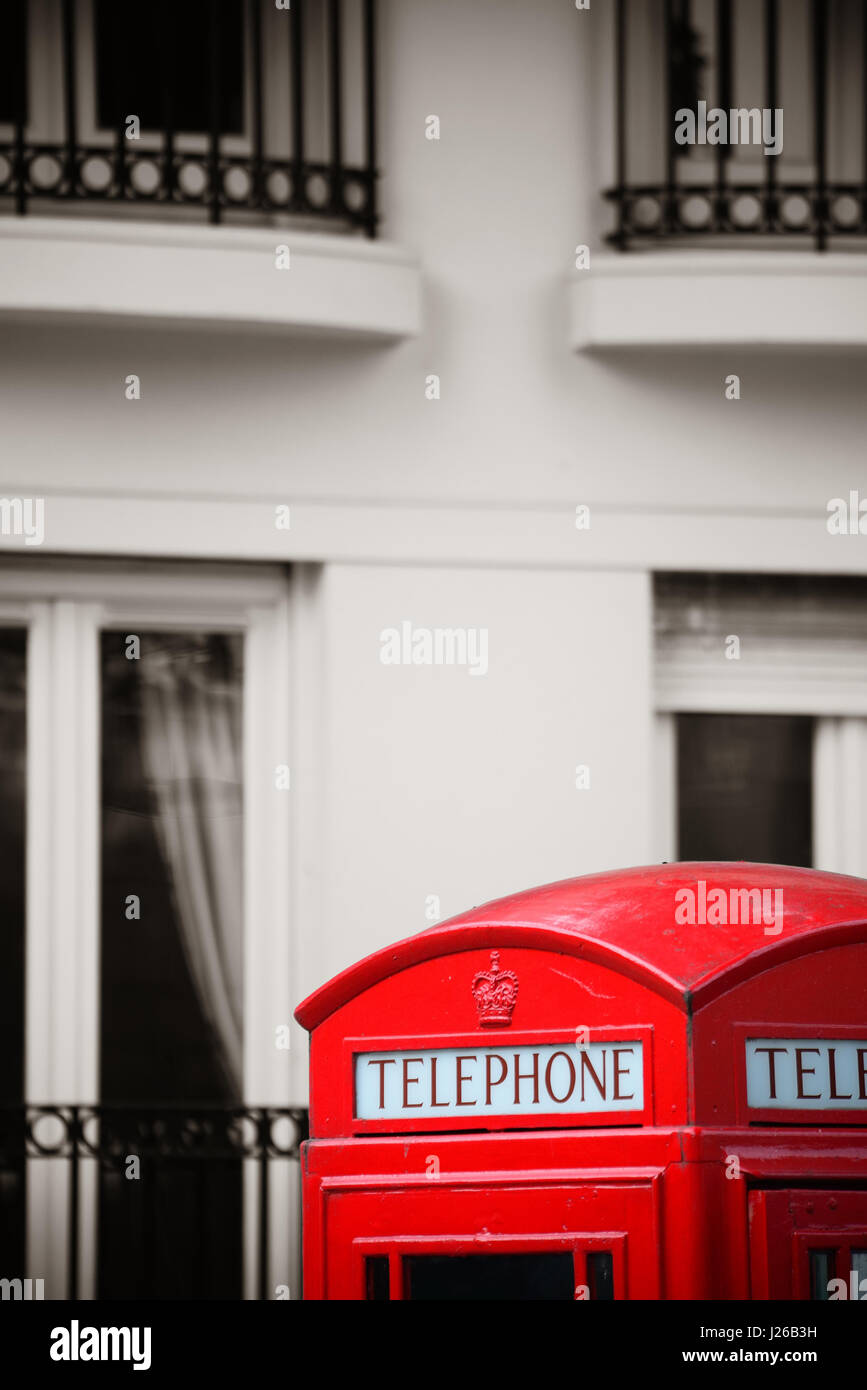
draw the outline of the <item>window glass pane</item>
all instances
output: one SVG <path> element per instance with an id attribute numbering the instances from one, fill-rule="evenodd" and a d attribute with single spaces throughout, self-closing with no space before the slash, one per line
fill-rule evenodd
<path id="1" fill-rule="evenodd" d="M 103 1126 L 117 1125 L 117 1147 L 125 1153 L 143 1152 L 140 1181 L 126 1180 L 122 1164 L 103 1170 L 100 1218 L 100 1297 L 240 1297 L 240 1159 L 234 1158 L 235 1139 L 223 1116 L 242 1096 L 242 637 L 235 634 L 141 632 L 135 641 L 122 631 L 102 634 L 102 839 L 101 1100 L 122 1109 Z M 154 1144 L 154 1122 L 167 1138 Z"/>
<path id="2" fill-rule="evenodd" d="M 26 632 L 24 628 L 0 629 L 0 747 L 3 759 L 3 775 L 0 779 L 0 851 L 3 871 L 0 875 L 0 1251 L 4 1266 L 0 1273 L 5 1277 L 25 1277 L 25 1166 L 21 1157 L 23 1145 L 18 1107 L 23 1102 L 24 1050 L 25 843 L 26 713 Z"/>
<path id="3" fill-rule="evenodd" d="M 405 1261 L 408 1297 L 413 1300 L 454 1300 L 466 1301 L 489 1300 L 574 1300 L 574 1260 L 571 1251 L 567 1252 L 452 1256 L 426 1255 L 408 1257 Z"/>
<path id="4" fill-rule="evenodd" d="M 862 1280 L 867 1280 L 867 1249 L 852 1249 L 850 1253 L 850 1267 L 857 1277 L 859 1287 Z"/>
<path id="5" fill-rule="evenodd" d="M 0 779 L 0 847 L 3 869 L 0 879 L 0 1104 L 21 1103 L 23 1095 L 25 856 L 26 684 L 26 630 L 22 628 L 0 629 L 0 746 L 3 758 L 3 775 Z"/>
<path id="6" fill-rule="evenodd" d="M 242 829 L 241 742 L 241 639 L 238 635 L 141 633 L 139 659 L 127 659 L 127 635 L 113 631 L 102 636 L 102 1002 L 101 1093 L 104 1101 L 238 1101 L 241 1087 Z"/>
<path id="7" fill-rule="evenodd" d="M 587 1279 L 591 1300 L 614 1300 L 613 1257 L 610 1251 L 587 1252 Z"/>
<path id="8" fill-rule="evenodd" d="M 390 1297 L 389 1261 L 387 1256 L 366 1257 L 365 1264 L 366 1288 L 366 1301 L 388 1301 Z"/>
<path id="9" fill-rule="evenodd" d="M 829 1301 L 829 1283 L 834 1277 L 835 1250 L 826 1248 L 809 1250 L 810 1274 L 810 1301 Z"/>
<path id="10" fill-rule="evenodd" d="M 138 115 L 143 130 L 162 129 L 165 117 L 164 97 L 170 98 L 173 126 L 178 133 L 210 131 L 209 8 L 194 0 L 173 0 L 169 6 L 142 13 L 135 20 L 117 0 L 95 0 L 95 15 L 98 119 L 101 126 L 114 129 L 129 115 Z M 242 97 L 244 37 L 242 0 L 219 0 L 213 7 L 218 17 L 219 128 L 222 133 L 242 132 Z"/>
<path id="11" fill-rule="evenodd" d="M 26 120 L 28 97 L 28 81 L 27 66 L 23 59 L 25 44 L 26 7 L 22 0 L 18 0 L 13 6 L 7 7 L 4 16 L 4 40 L 0 45 L 0 122 L 11 123 L 17 119 L 19 104 Z"/>
<path id="12" fill-rule="evenodd" d="M 707 714 L 681 714 L 677 716 L 678 854 L 681 860 L 737 860 L 810 866 L 812 862 L 812 719 L 798 716 Z"/>

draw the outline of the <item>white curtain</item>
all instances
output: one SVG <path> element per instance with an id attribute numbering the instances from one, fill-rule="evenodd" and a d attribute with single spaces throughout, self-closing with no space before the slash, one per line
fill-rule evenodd
<path id="1" fill-rule="evenodd" d="M 184 639 L 183 644 L 142 653 L 142 738 L 144 767 L 156 800 L 158 837 L 171 884 L 184 951 L 205 1018 L 209 1021 L 227 1078 L 239 1098 L 242 1091 L 242 790 L 239 685 L 214 674 L 207 638 Z"/>

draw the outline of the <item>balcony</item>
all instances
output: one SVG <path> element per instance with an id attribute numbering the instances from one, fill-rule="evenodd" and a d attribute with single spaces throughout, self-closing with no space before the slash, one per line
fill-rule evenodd
<path id="1" fill-rule="evenodd" d="M 219 1299 L 300 1297 L 300 1223 L 299 1144 L 308 1135 L 306 1110 L 269 1107 L 140 1107 L 57 1105 L 0 1108 L 0 1240 L 6 1277 L 42 1280 L 46 1299 Z"/>
<path id="2" fill-rule="evenodd" d="M 377 34 L 375 0 L 294 0 L 286 10 L 264 0 L 226 0 L 203 8 L 193 0 L 161 0 L 133 18 L 112 0 L 13 0 L 4 16 L 6 41 L 0 48 L 0 215 L 0 315 L 64 316 L 315 331 L 395 339 L 419 331 L 418 267 L 401 248 L 377 242 L 376 69 Z"/>
<path id="3" fill-rule="evenodd" d="M 575 348 L 750 346 L 862 347 L 867 344 L 867 116 L 863 95 L 867 68 L 867 19 L 864 6 L 815 0 L 761 0 L 616 0 L 606 41 L 611 122 L 610 181 L 602 196 L 614 216 L 603 237 L 616 254 L 597 256 L 592 270 L 573 279 L 571 339 Z"/>

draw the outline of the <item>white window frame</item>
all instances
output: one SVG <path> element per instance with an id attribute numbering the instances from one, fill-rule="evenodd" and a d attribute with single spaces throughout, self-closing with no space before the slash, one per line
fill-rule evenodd
<path id="1" fill-rule="evenodd" d="M 290 766 L 291 614 L 288 572 L 279 566 L 40 560 L 0 564 L 0 624 L 27 626 L 27 773 L 25 1101 L 29 1104 L 97 1103 L 99 1070 L 100 836 L 100 722 L 99 635 L 102 630 L 201 630 L 242 632 L 244 639 L 243 700 L 244 836 L 243 840 L 244 1026 L 243 1102 L 252 1105 L 303 1104 L 306 1067 L 302 1050 L 276 1047 L 276 1028 L 292 1021 L 295 938 L 290 929 L 291 794 L 277 788 L 276 767 Z M 46 1297 L 67 1296 L 67 1164 L 35 1159 L 28 1164 L 28 1274 L 45 1280 Z M 274 1163 L 270 1177 L 270 1281 L 298 1287 L 292 1254 L 296 1238 L 290 1165 Z M 97 1182 L 95 1164 L 81 1164 L 79 1297 L 95 1297 Z M 255 1297 L 257 1272 L 255 1160 L 245 1163 L 244 1297 Z"/>

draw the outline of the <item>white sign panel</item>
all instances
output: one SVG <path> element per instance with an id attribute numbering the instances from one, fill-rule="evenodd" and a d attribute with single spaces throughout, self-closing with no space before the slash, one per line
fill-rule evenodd
<path id="1" fill-rule="evenodd" d="M 789 1039 L 776 1037 L 746 1040 L 747 1101 L 749 1107 L 755 1109 L 852 1110 L 867 1109 L 867 1038 L 852 1040 L 807 1038 Z"/>
<path id="2" fill-rule="evenodd" d="M 564 1044 L 422 1049 L 412 1052 L 374 1052 L 355 1055 L 355 1115 L 361 1119 L 418 1119 L 429 1117 L 536 1115 L 560 1111 L 576 1114 L 643 1110 L 642 1042 L 637 1040 L 576 1045 Z"/>

